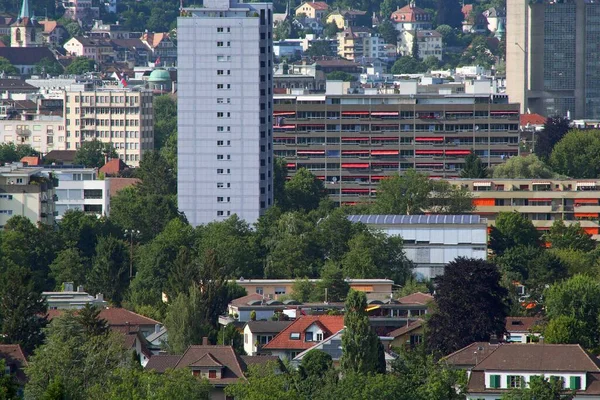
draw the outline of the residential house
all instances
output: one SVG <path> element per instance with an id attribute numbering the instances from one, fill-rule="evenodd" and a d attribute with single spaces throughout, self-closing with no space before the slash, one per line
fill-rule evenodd
<path id="1" fill-rule="evenodd" d="M 407 5 L 398 9 L 391 14 L 390 18 L 396 29 L 401 32 L 407 30 L 430 30 L 433 28 L 432 21 L 432 15 L 428 12 L 421 8 L 417 7 L 414 1 L 412 1 Z"/>
<path id="2" fill-rule="evenodd" d="M 129 169 L 129 167 L 124 161 L 119 158 L 115 158 L 108 161 L 99 169 L 99 173 L 101 173 L 107 176 L 117 176 L 123 172 Z"/>
<path id="3" fill-rule="evenodd" d="M 97 62 L 102 63 L 112 62 L 114 59 L 114 50 L 110 41 L 105 39 L 98 39 L 79 36 L 81 37 L 74 37 L 67 41 L 63 46 L 68 55 L 79 57 L 83 56 L 91 59 Z"/>
<path id="4" fill-rule="evenodd" d="M 508 342 L 523 343 L 538 342 L 541 336 L 540 329 L 544 321 L 538 317 L 506 317 L 506 329 L 505 340 Z"/>
<path id="5" fill-rule="evenodd" d="M 139 358 L 141 366 L 145 367 L 148 363 L 153 354 L 150 348 L 148 341 L 140 331 L 118 331 L 124 336 L 123 345 L 126 350 L 134 351 Z"/>
<path id="6" fill-rule="evenodd" d="M 76 154 L 76 150 L 52 150 L 46 154 L 44 158 L 46 164 L 65 165 L 72 165 Z"/>
<path id="7" fill-rule="evenodd" d="M 502 9 L 492 7 L 483 13 L 487 20 L 487 29 L 491 32 L 495 33 L 501 26 L 506 26 L 506 11 Z"/>
<path id="8" fill-rule="evenodd" d="M 62 0 L 62 4 L 65 9 L 64 18 L 73 20 L 79 22 L 83 26 L 89 27 L 94 23 L 92 22 L 99 18 L 99 7 L 93 5 L 93 0 Z"/>
<path id="9" fill-rule="evenodd" d="M 388 53 L 384 39 L 378 34 L 374 33 L 371 29 L 362 27 L 350 27 L 345 29 L 337 34 L 338 42 L 338 55 L 348 60 L 355 61 L 359 61 L 365 58 L 370 59 L 387 57 Z"/>
<path id="10" fill-rule="evenodd" d="M 393 331 L 386 335 L 388 337 L 392 339 L 388 344 L 388 348 L 399 348 L 403 347 L 412 348 L 422 343 L 424 335 L 425 321 L 420 318 L 414 321 L 407 321 L 406 325 Z"/>
<path id="11" fill-rule="evenodd" d="M 244 350 L 248 356 L 252 356 L 261 352 L 262 348 L 267 344 L 278 334 L 292 323 L 291 321 L 247 321 L 243 329 L 244 343 Z"/>
<path id="12" fill-rule="evenodd" d="M 463 16 L 462 30 L 466 33 L 482 33 L 486 32 L 488 24 L 488 20 L 483 13 L 477 13 L 474 10 L 473 4 L 464 4 L 461 9 Z"/>
<path id="13" fill-rule="evenodd" d="M 322 70 L 326 74 L 335 71 L 339 71 L 357 75 L 361 72 L 361 65 L 353 61 L 341 59 L 316 59 L 315 61 L 316 67 Z"/>
<path id="14" fill-rule="evenodd" d="M 54 47 L 58 47 L 62 43 L 64 39 L 70 36 L 68 32 L 65 27 L 56 21 L 46 20 L 42 21 L 39 21 L 43 28 L 42 34 L 44 39 L 44 42 Z"/>
<path id="15" fill-rule="evenodd" d="M 5 371 L 2 372 L 12 375 L 19 386 L 19 394 L 22 398 L 24 385 L 27 383 L 27 377 L 25 373 L 25 367 L 27 367 L 28 363 L 24 354 L 19 344 L 0 344 L 0 360 L 3 360 L 5 364 Z"/>
<path id="16" fill-rule="evenodd" d="M 123 62 L 137 66 L 146 66 L 149 60 L 150 50 L 142 40 L 138 38 L 132 38 L 128 39 L 112 39 L 111 42 L 113 46 L 114 54 L 114 62 Z"/>
<path id="17" fill-rule="evenodd" d="M 159 373 L 163 373 L 168 369 L 181 369 L 185 368 L 189 369 L 191 374 L 195 376 L 208 379 L 212 387 L 210 395 L 211 400 L 224 400 L 228 399 L 225 395 L 224 391 L 227 386 L 246 380 L 244 373 L 247 368 L 247 362 L 235 353 L 231 346 L 215 345 L 209 345 L 207 338 L 204 338 L 202 345 L 190 345 L 182 355 L 156 355 L 151 358 L 145 368 L 148 370 L 153 370 Z"/>
<path id="18" fill-rule="evenodd" d="M 56 219 L 59 221 L 68 210 L 80 210 L 87 214 L 99 217 L 108 217 L 110 208 L 110 181 L 102 179 L 98 179 L 97 170 L 92 168 L 66 168 L 58 166 L 56 167 L 45 167 L 44 171 L 52 174 L 58 178 L 58 185 L 55 190 L 56 196 L 55 209 L 57 213 Z"/>
<path id="19" fill-rule="evenodd" d="M 52 291 L 42 292 L 42 296 L 45 300 L 48 306 L 48 310 L 81 309 L 87 304 L 103 308 L 109 304 L 104 299 L 102 294 L 97 294 L 95 297 L 85 292 L 83 286 L 78 286 L 75 290 L 72 282 L 64 282 L 61 291 Z M 56 313 L 58 314 L 62 313 L 62 311 Z"/>
<path id="20" fill-rule="evenodd" d="M 50 49 L 46 47 L 0 47 L 0 57 L 6 58 L 19 72 L 22 75 L 31 75 L 34 71 L 35 66 L 42 60 L 46 58 L 52 60 L 56 58 Z"/>
<path id="21" fill-rule="evenodd" d="M 34 224 L 40 223 L 45 225 L 54 226 L 55 220 L 55 194 L 56 178 L 43 175 L 41 168 L 25 168 L 22 163 L 14 163 L 0 167 L 0 227 L 4 226 L 8 220 L 14 216 L 19 215 L 28 219 Z"/>
<path id="22" fill-rule="evenodd" d="M 161 66 L 173 66 L 177 65 L 177 48 L 175 44 L 168 33 L 149 33 L 145 32 L 140 38 L 143 43 L 149 48 L 151 52 L 149 56 L 150 57 L 150 61 Z"/>
<path id="23" fill-rule="evenodd" d="M 298 17 L 304 15 L 309 18 L 314 19 L 321 19 L 327 14 L 329 10 L 329 6 L 326 2 L 318 1 L 307 1 L 298 6 L 295 10 L 295 16 Z"/>
<path id="24" fill-rule="evenodd" d="M 140 38 L 142 32 L 133 32 L 127 29 L 125 26 L 117 24 L 106 24 L 101 20 L 95 20 L 94 24 L 89 33 L 89 37 L 93 38 L 116 39 L 127 39 Z"/>
<path id="25" fill-rule="evenodd" d="M 457 369 L 470 370 L 483 360 L 502 346 L 507 345 L 496 340 L 488 342 L 475 342 L 444 357 L 443 357 L 441 361 L 452 367 Z"/>
<path id="26" fill-rule="evenodd" d="M 320 35 L 324 28 L 323 20 L 319 18 L 310 18 L 302 15 L 295 17 L 292 21 L 293 26 L 300 31 L 310 31 L 314 34 Z"/>
<path id="27" fill-rule="evenodd" d="M 155 329 L 155 332 L 151 334 L 146 337 L 147 345 L 152 354 L 155 355 L 159 354 L 163 351 L 164 345 L 168 339 L 168 335 L 166 327 L 163 326 L 158 329 Z"/>
<path id="28" fill-rule="evenodd" d="M 443 46 L 442 35 L 438 32 L 434 30 L 405 30 L 400 34 L 399 49 L 399 53 L 404 56 L 412 56 L 422 60 L 432 56 L 441 61 L 443 54 Z M 418 51 L 418 55 L 413 54 L 415 35 L 417 41 Z"/>
<path id="29" fill-rule="evenodd" d="M 501 397 L 512 389 L 527 387 L 533 377 L 542 377 L 546 378 L 555 377 L 562 380 L 563 388 L 567 391 L 573 391 L 575 400 L 595 398 L 600 398 L 600 370 L 597 359 L 589 354 L 578 344 L 511 344 L 500 346 L 486 357 L 480 360 L 470 372 L 467 387 L 467 400 L 496 399 Z"/>
<path id="30" fill-rule="evenodd" d="M 344 29 L 349 27 L 360 26 L 370 26 L 370 19 L 366 11 L 352 10 L 337 10 L 327 15 L 326 19 L 326 23 L 329 24 L 333 22 L 337 25 L 338 29 Z"/>
<path id="31" fill-rule="evenodd" d="M 111 198 L 118 194 L 122 189 L 133 186 L 141 181 L 137 178 L 123 178 L 111 177 L 105 179 L 109 180 L 110 194 Z"/>
<path id="32" fill-rule="evenodd" d="M 303 316 L 297 319 L 284 329 L 263 347 L 262 351 L 278 357 L 283 360 L 292 360 L 299 354 L 315 345 L 316 342 L 320 342 L 329 337 L 339 332 L 344 326 L 344 317 L 339 315 L 335 316 L 325 315 Z"/>

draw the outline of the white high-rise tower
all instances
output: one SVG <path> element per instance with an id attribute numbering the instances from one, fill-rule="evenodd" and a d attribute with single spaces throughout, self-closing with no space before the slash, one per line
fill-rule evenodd
<path id="1" fill-rule="evenodd" d="M 272 97 L 272 3 L 239 3 L 234 0 L 204 0 L 204 8 L 183 9 L 178 22 L 178 206 L 193 226 L 223 219 L 234 214 L 252 224 L 273 202 Z"/>

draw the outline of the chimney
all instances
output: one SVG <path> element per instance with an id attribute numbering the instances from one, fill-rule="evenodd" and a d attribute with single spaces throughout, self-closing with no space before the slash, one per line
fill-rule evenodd
<path id="1" fill-rule="evenodd" d="M 155 333 L 158 333 L 160 331 L 161 327 L 161 325 L 159 324 L 155 324 Z"/>
<path id="2" fill-rule="evenodd" d="M 64 282 L 63 285 L 63 291 L 66 292 L 72 292 L 73 290 L 73 282 Z"/>
<path id="3" fill-rule="evenodd" d="M 78 285 L 77 290 L 77 292 L 81 293 L 84 292 L 84 289 L 83 285 Z"/>
<path id="4" fill-rule="evenodd" d="M 492 334 L 490 337 L 489 344 L 492 345 L 498 345 L 498 338 L 496 334 Z"/>
<path id="5" fill-rule="evenodd" d="M 103 295 L 104 294 L 100 293 L 96 295 L 96 300 L 100 301 L 98 302 L 102 302 L 104 301 L 103 296 Z"/>
<path id="6" fill-rule="evenodd" d="M 208 341 L 208 337 L 203 337 L 202 340 L 202 344 L 203 346 L 207 346 L 209 345 Z"/>

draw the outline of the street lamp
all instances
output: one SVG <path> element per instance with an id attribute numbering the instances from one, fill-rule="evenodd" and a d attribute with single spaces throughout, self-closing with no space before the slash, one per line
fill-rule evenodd
<path id="1" fill-rule="evenodd" d="M 134 238 L 139 238 L 140 234 L 139 230 L 130 229 L 126 229 L 124 235 L 125 238 L 129 237 L 130 245 L 130 272 L 129 276 L 131 280 L 133 277 L 133 242 Z"/>

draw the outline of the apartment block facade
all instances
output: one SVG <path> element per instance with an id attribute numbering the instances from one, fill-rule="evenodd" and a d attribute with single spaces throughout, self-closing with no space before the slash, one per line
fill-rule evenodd
<path id="1" fill-rule="evenodd" d="M 500 164 L 510 157 L 519 155 L 519 104 L 509 104 L 504 95 L 394 95 L 277 95 L 274 99 L 274 155 L 285 158 L 290 176 L 300 168 L 307 168 L 323 181 L 332 200 L 344 204 L 354 204 L 375 197 L 378 182 L 387 176 L 412 169 L 440 178 L 458 177 L 466 156 L 473 150 L 489 167 Z"/>
<path id="2" fill-rule="evenodd" d="M 600 3 L 587 0 L 570 0 L 560 1 L 538 0 L 507 0 L 506 57 L 507 92 L 511 101 L 521 103 L 523 112 L 537 113 L 547 116 L 559 115 L 564 116 L 570 115 L 571 119 L 600 119 L 600 52 L 597 48 L 600 44 Z"/>
<path id="3" fill-rule="evenodd" d="M 120 88 L 100 88 L 96 89 L 90 84 L 72 84 L 64 93 L 65 150 L 77 150 L 84 141 L 90 141 L 96 139 L 104 143 L 109 143 L 113 146 L 121 160 L 133 167 L 137 167 L 145 151 L 154 149 L 153 107 L 153 96 L 151 91 Z"/>
<path id="4" fill-rule="evenodd" d="M 587 233 L 593 235 L 595 239 L 600 239 L 600 225 L 598 221 L 600 213 L 600 180 L 560 180 L 540 179 L 536 180 L 520 179 L 457 179 L 449 182 L 453 184 L 468 189 L 474 196 L 473 202 L 476 207 L 475 213 L 487 219 L 489 225 L 493 225 L 498 213 L 516 211 L 525 215 L 540 230 L 546 230 L 550 228 L 555 220 L 564 220 L 566 224 L 573 223 L 579 223 Z"/>
<path id="5" fill-rule="evenodd" d="M 224 219 L 233 214 L 253 224 L 273 202 L 272 107 L 273 56 L 272 51 L 272 3 L 239 3 L 234 0 L 205 0 L 203 8 L 185 9 L 185 16 L 178 18 L 178 204 L 190 223 L 194 226 Z"/>
<path id="6" fill-rule="evenodd" d="M 53 150 L 65 150 L 65 131 L 64 120 L 61 116 L 43 115 L 28 115 L 24 114 L 17 119 L 6 119 L 0 121 L 0 133 L 2 137 L 2 143 L 13 143 L 16 145 L 29 145 L 35 150 L 43 154 Z"/>

